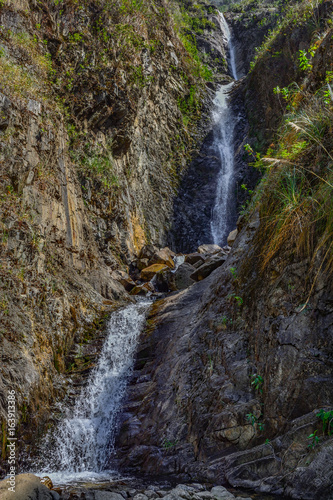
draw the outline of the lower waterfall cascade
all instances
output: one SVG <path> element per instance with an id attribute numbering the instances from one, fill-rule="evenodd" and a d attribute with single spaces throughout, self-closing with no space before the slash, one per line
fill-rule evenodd
<path id="1" fill-rule="evenodd" d="M 151 304 L 149 299 L 141 299 L 137 303 L 127 306 L 112 314 L 107 327 L 107 336 L 98 363 L 92 372 L 86 385 L 75 404 L 73 409 L 65 409 L 66 416 L 59 423 L 56 429 L 47 435 L 42 450 L 47 458 L 41 461 L 42 472 L 49 475 L 53 480 L 64 483 L 74 479 L 89 480 L 105 477 L 105 470 L 109 470 L 109 461 L 114 449 L 114 441 L 117 428 L 119 413 L 125 393 L 128 380 L 132 373 L 135 353 L 139 336 L 144 325 L 146 314 Z M 50 459 L 49 447 L 51 443 L 54 451 Z"/>

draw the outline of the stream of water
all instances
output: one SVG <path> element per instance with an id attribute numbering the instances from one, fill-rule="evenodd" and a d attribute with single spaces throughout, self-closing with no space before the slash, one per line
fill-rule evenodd
<path id="1" fill-rule="evenodd" d="M 215 106 L 214 120 L 216 124 L 214 141 L 216 152 L 221 164 L 220 171 L 217 180 L 216 196 L 211 223 L 211 231 L 213 243 L 223 246 L 226 242 L 229 231 L 233 228 L 234 204 L 230 202 L 233 195 L 234 173 L 234 133 L 237 119 L 232 110 L 229 103 L 228 95 L 235 82 L 232 82 L 221 86 L 215 98 Z M 228 46 L 228 65 L 234 80 L 238 80 L 235 54 L 235 50 L 233 45 L 230 31 L 227 23 L 222 13 L 220 13 L 220 25 Z"/>
<path id="2" fill-rule="evenodd" d="M 97 365 L 91 374 L 87 384 L 73 408 L 66 411 L 66 415 L 52 434 L 46 438 L 44 445 L 44 465 L 42 473 L 48 475 L 57 484 L 65 484 L 74 480 L 88 481 L 110 479 L 110 475 L 116 478 L 116 472 L 108 470 L 110 458 L 114 449 L 115 434 L 117 430 L 119 412 L 128 381 L 132 373 L 135 353 L 139 335 L 145 323 L 146 313 L 152 302 L 145 299 L 130 305 L 112 314 L 108 326 L 108 333 Z"/>

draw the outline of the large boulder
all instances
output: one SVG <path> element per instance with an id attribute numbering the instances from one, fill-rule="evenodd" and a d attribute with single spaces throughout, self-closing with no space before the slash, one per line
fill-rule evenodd
<path id="1" fill-rule="evenodd" d="M 222 486 L 214 486 L 211 491 L 211 495 L 214 499 L 219 500 L 235 499 L 234 495 L 225 488 Z"/>
<path id="2" fill-rule="evenodd" d="M 142 270 L 149 266 L 149 259 L 145 258 L 141 259 L 139 259 L 136 261 L 136 265 L 137 269 L 141 271 Z"/>
<path id="3" fill-rule="evenodd" d="M 129 275 L 125 272 L 121 270 L 114 270 L 111 275 L 113 279 L 117 280 L 118 282 L 122 284 L 126 291 L 129 292 L 135 287 L 135 283 Z"/>
<path id="4" fill-rule="evenodd" d="M 0 496 L 1 500 L 59 500 L 60 498 L 59 494 L 55 491 L 51 491 L 48 487 L 41 483 L 41 479 L 33 474 L 20 474 L 15 477 L 15 482 L 8 479 L 6 479 L 0 482 Z M 8 489 L 12 487 L 15 491 Z M 11 485 L 15 483 L 15 487 Z"/>
<path id="5" fill-rule="evenodd" d="M 124 500 L 124 498 L 120 493 L 109 491 L 92 490 L 91 492 L 93 496 L 94 500 Z M 91 497 L 86 495 L 84 498 L 93 498 Z M 72 496 L 69 498 L 79 498 L 75 496 L 72 497 Z"/>
<path id="6" fill-rule="evenodd" d="M 152 257 L 158 250 L 159 249 L 155 246 L 150 244 L 146 245 L 141 249 L 141 250 L 139 254 L 139 259 L 148 259 L 148 262 Z"/>
<path id="7" fill-rule="evenodd" d="M 185 263 L 181 264 L 178 268 L 172 275 L 171 285 L 170 289 L 175 291 L 178 290 L 182 290 L 187 288 L 192 285 L 195 281 L 190 277 L 193 272 L 195 268 L 191 264 L 185 262 Z"/>
<path id="8" fill-rule="evenodd" d="M 153 292 L 155 291 L 154 286 L 150 283 L 149 282 L 142 285 L 137 285 L 131 290 L 130 295 L 139 295 L 144 296 L 148 294 L 149 292 Z"/>
<path id="9" fill-rule="evenodd" d="M 222 251 L 222 248 L 219 246 L 215 244 L 204 244 L 198 247 L 198 253 L 203 254 L 212 255 L 218 253 Z"/>
<path id="10" fill-rule="evenodd" d="M 176 271 L 172 271 L 171 269 L 167 269 L 156 276 L 155 281 L 155 286 L 158 291 L 162 292 L 175 291 L 182 290 L 187 288 L 195 282 L 190 276 L 194 272 L 195 268 L 188 263 L 183 263 L 178 267 Z"/>
<path id="11" fill-rule="evenodd" d="M 236 229 L 232 231 L 231 231 L 228 236 L 227 241 L 228 245 L 231 247 L 233 244 L 238 234 L 238 230 Z"/>
<path id="12" fill-rule="evenodd" d="M 204 279 L 210 275 L 213 271 L 222 265 L 225 261 L 227 257 L 226 255 L 222 254 L 221 254 L 211 258 L 198 268 L 191 274 L 190 278 L 196 281 L 200 281 Z"/>
<path id="13" fill-rule="evenodd" d="M 173 258 L 176 254 L 167 247 L 163 248 L 163 249 L 156 251 L 149 261 L 149 265 L 158 264 L 164 264 L 173 269 L 175 266 Z"/>
<path id="14" fill-rule="evenodd" d="M 144 281 L 150 281 L 155 275 L 160 273 L 170 268 L 167 265 L 163 264 L 153 264 L 146 268 L 141 271 L 140 275 L 140 279 Z"/>
<path id="15" fill-rule="evenodd" d="M 199 261 L 200 265 L 204 263 L 205 260 L 202 254 L 198 252 L 194 252 L 196 253 L 187 254 L 185 257 L 185 262 L 190 264 L 193 265 L 198 263 Z"/>

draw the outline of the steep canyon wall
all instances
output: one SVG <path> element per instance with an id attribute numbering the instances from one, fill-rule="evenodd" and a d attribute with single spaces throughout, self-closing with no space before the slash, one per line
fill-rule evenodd
<path id="1" fill-rule="evenodd" d="M 209 122 L 210 92 L 205 82 L 224 68 L 209 70 L 200 60 L 191 41 L 181 36 L 183 12 L 177 3 L 158 2 L 35 2 L 10 0 L 0 4 L 1 39 L 0 58 L 1 223 L 1 357 L 0 416 L 6 418 L 6 394 L 9 389 L 16 391 L 20 433 L 33 431 L 38 436 L 50 414 L 50 404 L 65 393 L 64 372 L 74 366 L 91 366 L 89 360 L 80 354 L 82 345 L 94 336 L 108 312 L 129 298 L 122 285 L 115 280 L 114 270 L 126 268 L 145 243 L 152 242 L 162 246 L 171 223 L 173 200 L 186 164 Z M 201 16 L 210 20 L 199 35 L 205 43 L 205 63 L 224 58 L 223 40 L 216 20 L 216 11 L 203 4 Z M 6 457 L 6 433 L 3 425 L 2 442 L 2 458 Z"/>

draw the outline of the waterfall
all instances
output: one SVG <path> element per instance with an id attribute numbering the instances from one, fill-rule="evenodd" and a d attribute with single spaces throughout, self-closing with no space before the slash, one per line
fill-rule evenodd
<path id="1" fill-rule="evenodd" d="M 229 27 L 227 23 L 225 18 L 222 13 L 219 13 L 219 18 L 221 30 L 224 35 L 225 38 L 228 46 L 229 58 L 230 63 L 229 64 L 231 71 L 232 76 L 234 80 L 238 80 L 236 63 L 235 52 L 234 47 L 232 43 L 232 39 Z"/>
<path id="2" fill-rule="evenodd" d="M 218 175 L 215 201 L 211 223 L 211 231 L 213 242 L 219 245 L 224 245 L 229 232 L 233 227 L 234 204 L 232 198 L 232 194 L 234 178 L 234 131 L 237 120 L 229 106 L 228 95 L 234 83 L 234 82 L 221 86 L 215 97 L 215 103 L 216 107 L 214 119 L 216 124 L 214 142 L 216 151 L 221 163 L 220 171 Z M 229 27 L 222 13 L 220 16 L 220 25 L 228 45 L 229 57 L 229 65 L 233 78 L 237 81 L 237 72 L 235 56 L 235 51 L 233 46 Z"/>
<path id="3" fill-rule="evenodd" d="M 110 457 L 114 449 L 115 434 L 117 429 L 119 412 L 129 378 L 133 369 L 135 351 L 139 335 L 144 325 L 147 310 L 152 303 L 145 299 L 135 304 L 132 304 L 112 314 L 107 328 L 108 332 L 98 363 L 91 374 L 86 387 L 82 391 L 72 411 L 67 410 L 64 418 L 59 424 L 56 430 L 47 436 L 44 446 L 44 467 L 42 472 L 47 474 L 56 482 L 65 482 L 79 478 L 89 480 L 108 467 Z"/>

